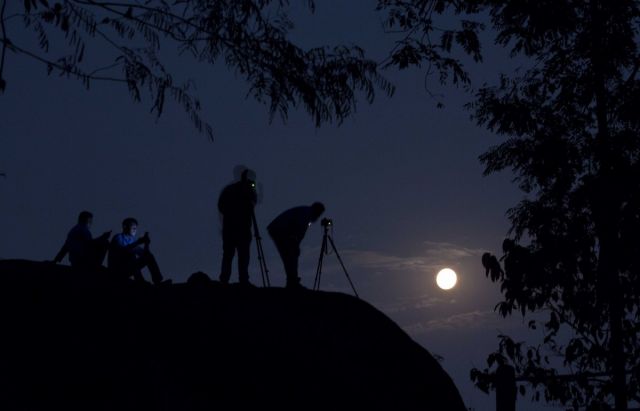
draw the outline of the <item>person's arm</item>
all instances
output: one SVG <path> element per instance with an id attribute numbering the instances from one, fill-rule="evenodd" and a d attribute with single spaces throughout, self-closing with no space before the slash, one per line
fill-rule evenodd
<path id="1" fill-rule="evenodd" d="M 131 251 L 138 247 L 139 246 L 145 243 L 145 237 L 138 239 L 132 243 L 124 247 L 127 251 Z"/>
<path id="2" fill-rule="evenodd" d="M 293 236 L 298 243 L 301 243 L 306 233 L 308 226 L 309 223 L 306 221 L 300 221 L 295 224 L 295 228 L 292 230 L 293 234 Z"/>
<path id="3" fill-rule="evenodd" d="M 306 234 L 307 230 L 311 223 L 310 212 L 307 208 L 298 208 L 296 211 L 295 218 L 292 219 L 292 232 L 293 232 L 297 242 L 301 243 L 304 238 Z"/>
<path id="4" fill-rule="evenodd" d="M 120 248 L 125 251 L 130 252 L 140 245 L 146 243 L 144 242 L 148 240 L 148 235 L 145 234 L 145 236 L 132 242 L 128 244 L 125 244 L 123 240 L 124 240 L 124 236 L 120 235 L 114 237 L 114 242 L 116 247 Z"/>
<path id="5" fill-rule="evenodd" d="M 106 232 L 105 232 L 100 236 L 92 240 L 94 242 L 99 243 L 104 242 L 108 242 L 109 238 L 111 235 L 111 230 L 110 230 Z"/>

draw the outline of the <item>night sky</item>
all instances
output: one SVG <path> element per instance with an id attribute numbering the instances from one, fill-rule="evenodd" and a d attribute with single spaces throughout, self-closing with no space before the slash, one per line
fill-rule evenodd
<path id="1" fill-rule="evenodd" d="M 214 67 L 198 64 L 187 57 L 179 59 L 166 52 L 177 78 L 194 78 L 204 107 L 204 118 L 214 126 L 214 141 L 197 132 L 179 107 L 169 103 L 159 121 L 149 112 L 151 101 L 134 104 L 124 85 L 93 83 L 89 92 L 77 81 L 46 75 L 46 68 L 25 58 L 9 53 L 5 75 L 7 90 L 0 100 L 0 170 L 8 175 L 0 180 L 0 258 L 53 259 L 81 209 L 94 212 L 93 235 L 109 230 L 118 233 L 122 218 L 132 216 L 140 220 L 139 233 L 150 231 L 153 251 L 165 276 L 179 283 L 199 269 L 217 279 L 222 252 L 221 226 L 216 204 L 221 189 L 233 180 L 233 167 L 242 164 L 256 171 L 262 199 L 256 210 L 273 285 L 284 286 L 284 272 L 273 244 L 266 234 L 266 225 L 284 209 L 322 200 L 335 223 L 334 240 L 361 297 L 387 314 L 427 350 L 444 358 L 442 364 L 457 385 L 467 406 L 479 410 L 492 408 L 494 399 L 471 386 L 469 368 L 485 366 L 486 355 L 497 346 L 497 333 L 526 336 L 521 318 L 502 320 L 492 309 L 499 299 L 498 286 L 486 279 L 479 258 L 484 251 L 498 253 L 509 226 L 504 212 L 522 197 L 506 173 L 483 178 L 478 156 L 500 140 L 475 124 L 463 107 L 473 96 L 453 87 L 439 87 L 435 78 L 429 79 L 431 90 L 444 95 L 445 108 L 439 109 L 425 90 L 424 70 L 385 71 L 397 90 L 391 99 L 379 93 L 374 104 L 368 106 L 362 97 L 357 114 L 340 125 L 330 125 L 317 129 L 306 112 L 292 110 L 286 123 L 277 118 L 270 124 L 267 108 L 247 97 L 248 86 L 222 64 Z M 374 60 L 382 60 L 391 47 L 393 38 L 383 33 L 380 16 L 374 12 L 375 1 L 320 1 L 313 16 L 304 10 L 302 1 L 293 3 L 296 26 L 291 37 L 304 46 L 359 44 Z M 483 65 L 468 64 L 475 86 L 494 81 L 511 63 L 487 44 Z M 303 243 L 301 263 L 302 284 L 312 287 L 322 234 L 318 223 L 310 228 Z M 327 256 L 322 289 L 351 292 L 334 256 Z M 434 275 L 445 266 L 457 270 L 459 285 L 449 292 L 437 289 Z M 256 258 L 251 258 L 251 281 L 261 283 Z M 519 401 L 519 409 L 550 409 Z M 89 49 L 89 58 L 99 58 L 101 49 Z M 19 35 L 15 40 L 27 43 L 34 40 Z"/>

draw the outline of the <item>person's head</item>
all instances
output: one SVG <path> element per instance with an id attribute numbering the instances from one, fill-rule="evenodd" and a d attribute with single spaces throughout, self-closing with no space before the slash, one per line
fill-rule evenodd
<path id="1" fill-rule="evenodd" d="M 241 181 L 248 184 L 253 188 L 257 187 L 256 186 L 255 180 L 256 178 L 256 174 L 253 170 L 246 168 L 241 174 Z"/>
<path id="2" fill-rule="evenodd" d="M 251 168 L 246 168 L 240 175 L 240 181 L 251 184 L 252 185 L 250 186 L 255 188 L 256 182 L 256 172 L 250 169 Z"/>
<path id="3" fill-rule="evenodd" d="M 243 170 L 241 174 L 241 180 L 243 181 L 252 180 L 250 181 L 255 181 L 256 177 L 256 172 L 248 168 L 247 168 Z"/>
<path id="4" fill-rule="evenodd" d="M 324 205 L 320 202 L 314 202 L 311 206 L 311 220 L 314 222 L 324 213 L 325 209 Z"/>
<path id="5" fill-rule="evenodd" d="M 90 227 L 92 223 L 93 219 L 93 215 L 91 212 L 87 211 L 83 211 L 79 214 L 78 219 L 78 224 L 81 224 L 86 225 Z"/>
<path id="6" fill-rule="evenodd" d="M 124 234 L 135 236 L 137 232 L 137 228 L 138 224 L 137 220 L 135 218 L 129 217 L 130 218 L 125 218 L 122 223 L 122 230 Z"/>
<path id="7" fill-rule="evenodd" d="M 250 180 L 255 181 L 256 177 L 255 171 L 251 169 L 244 165 L 236 165 L 233 170 L 234 181 L 243 181 Z"/>

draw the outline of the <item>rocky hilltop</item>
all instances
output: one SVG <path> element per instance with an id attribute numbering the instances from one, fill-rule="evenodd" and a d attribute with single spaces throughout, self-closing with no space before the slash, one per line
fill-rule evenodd
<path id="1" fill-rule="evenodd" d="M 202 274 L 183 284 L 154 286 L 126 281 L 115 281 L 107 270 L 91 273 L 77 272 L 66 266 L 19 260 L 0 260 L 0 409 L 7 410 L 259 410 L 419 410 L 466 411 L 455 385 L 436 360 L 386 316 L 366 302 L 344 294 L 275 288 L 242 288 L 210 281 Z"/>

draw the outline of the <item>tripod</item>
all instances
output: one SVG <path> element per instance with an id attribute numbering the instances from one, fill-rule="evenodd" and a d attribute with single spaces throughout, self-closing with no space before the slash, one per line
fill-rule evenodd
<path id="1" fill-rule="evenodd" d="M 325 254 L 328 254 L 328 243 L 330 243 L 335 254 L 356 297 L 360 298 L 354 286 L 342 260 L 337 250 L 332 238 L 328 233 L 330 224 L 331 226 L 333 221 L 324 218 L 321 223 L 324 229 L 322 244 L 317 267 L 313 290 L 318 291 L 320 288 L 320 284 L 322 273 L 322 267 Z"/>
<path id="2" fill-rule="evenodd" d="M 257 252 L 260 268 L 263 285 L 263 287 L 270 287 L 269 272 L 266 263 L 264 252 L 262 246 L 261 237 L 259 233 L 258 226 L 254 210 L 252 210 L 252 220 L 256 242 Z"/>

